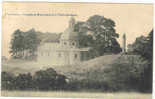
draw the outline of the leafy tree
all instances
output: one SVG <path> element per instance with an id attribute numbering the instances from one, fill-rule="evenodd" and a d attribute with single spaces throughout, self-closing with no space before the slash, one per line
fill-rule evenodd
<path id="1" fill-rule="evenodd" d="M 10 50 L 11 48 L 10 53 L 11 53 L 13 58 L 17 58 L 21 59 L 22 58 L 24 59 L 29 58 L 34 59 L 36 55 L 35 56 L 35 52 L 36 52 L 38 47 L 40 43 L 40 39 L 38 38 L 37 33 L 34 29 L 32 29 L 26 32 L 23 32 L 18 29 L 19 30 L 17 30 L 13 33 L 11 41 L 11 45 Z"/>
<path id="2" fill-rule="evenodd" d="M 143 36 L 139 36 L 141 37 L 137 37 L 136 40 L 132 45 L 133 50 L 135 54 L 138 54 L 146 52 L 145 50 L 147 49 L 144 47 L 148 47 L 146 46 L 147 44 L 147 38 Z"/>
<path id="3" fill-rule="evenodd" d="M 18 30 L 15 31 L 12 36 L 11 43 L 11 49 L 10 53 L 12 53 L 12 56 L 15 58 L 21 58 L 22 56 L 22 52 L 24 48 L 23 47 L 23 42 L 24 44 L 23 39 L 24 39 L 23 32 L 18 29 Z"/>
<path id="4" fill-rule="evenodd" d="M 142 56 L 142 57 L 150 62 L 152 62 L 153 54 L 152 55 L 153 51 L 153 30 L 149 33 L 148 37 L 141 36 L 136 38 L 136 41 L 131 45 L 133 50 L 133 52 L 134 52 Z"/>
<path id="5" fill-rule="evenodd" d="M 144 90 L 151 91 L 152 91 L 152 83 L 153 79 L 152 81 L 153 77 L 153 29 L 149 34 L 149 36 L 147 38 L 147 43 L 145 47 L 144 46 L 145 51 L 141 53 L 142 52 L 139 53 L 144 59 L 148 61 L 148 67 L 145 69 L 144 74 L 144 86 L 145 86 Z"/>
<path id="6" fill-rule="evenodd" d="M 143 81 L 141 82 L 143 82 L 142 87 L 143 85 L 143 91 L 152 91 L 152 77 L 153 73 L 152 75 L 153 72 L 152 67 L 153 69 L 152 65 L 153 67 L 153 59 L 152 61 L 153 57 L 153 30 L 152 30 L 147 37 L 142 36 L 135 39 L 137 40 L 132 44 L 133 52 L 142 56 L 143 59 L 148 61 L 148 66 L 144 69 L 144 73 L 141 75 L 143 75 L 142 77 Z"/>
<path id="7" fill-rule="evenodd" d="M 105 54 L 103 53 L 119 53 L 121 50 L 120 46 L 116 39 L 117 38 L 120 36 L 116 33 L 114 26 L 115 28 L 115 24 L 113 20 L 105 18 L 104 16 L 94 15 L 95 16 L 91 16 L 86 22 L 78 22 L 75 25 L 74 31 L 79 32 L 79 45 L 82 47 L 91 47 L 90 53 L 91 52 L 92 54 L 92 51 L 96 53 L 95 56 L 100 56 Z"/>
<path id="8" fill-rule="evenodd" d="M 24 42 L 25 42 L 24 47 L 28 53 L 27 57 L 31 57 L 33 59 L 35 56 L 35 52 L 36 52 L 41 40 L 39 38 L 38 40 L 37 32 L 33 29 L 30 30 L 25 33 L 25 37 Z"/>
<path id="9" fill-rule="evenodd" d="M 37 71 L 34 76 L 34 78 L 35 82 L 38 87 L 38 89 L 44 90 L 55 89 L 57 88 L 55 88 L 56 86 L 56 80 L 57 74 L 55 70 L 51 68 L 47 68 L 49 69 Z"/>

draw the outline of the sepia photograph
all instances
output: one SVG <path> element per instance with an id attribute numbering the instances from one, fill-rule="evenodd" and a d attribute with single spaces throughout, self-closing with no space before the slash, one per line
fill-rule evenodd
<path id="1" fill-rule="evenodd" d="M 120 99 L 152 99 L 153 63 L 153 4 L 133 3 L 77 3 L 35 2 L 2 2 L 2 40 L 1 73 L 1 96 L 8 97 L 45 97 L 68 98 L 89 98 Z"/>

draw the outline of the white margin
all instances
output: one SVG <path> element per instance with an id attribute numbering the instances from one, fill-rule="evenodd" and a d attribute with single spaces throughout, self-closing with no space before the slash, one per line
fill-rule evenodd
<path id="1" fill-rule="evenodd" d="M 42 2 L 97 2 L 101 3 L 99 2 L 108 3 L 155 3 L 155 0 L 4 0 L 2 1 L 7 1 L 11 2 L 9 1 L 18 2 L 39 2 L 37 1 Z"/>

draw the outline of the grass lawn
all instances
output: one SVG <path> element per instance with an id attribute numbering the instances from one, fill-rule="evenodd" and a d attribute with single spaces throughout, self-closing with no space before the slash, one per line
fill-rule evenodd
<path id="1" fill-rule="evenodd" d="M 152 99 L 152 94 L 137 93 L 133 92 L 125 93 L 126 92 L 122 93 L 124 92 L 120 93 L 122 92 L 118 93 L 106 93 L 102 92 L 104 93 L 100 92 L 72 92 L 56 91 L 2 91 L 1 94 L 2 96 L 15 97 L 59 97 L 63 98 L 61 97 L 68 98 L 95 98 L 110 99 Z"/>

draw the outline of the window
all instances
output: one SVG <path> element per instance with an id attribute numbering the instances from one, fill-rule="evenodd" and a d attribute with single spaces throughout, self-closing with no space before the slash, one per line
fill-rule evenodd
<path id="1" fill-rule="evenodd" d="M 61 57 L 61 53 L 60 54 L 59 52 L 58 57 Z"/>
<path id="2" fill-rule="evenodd" d="M 48 56 L 50 56 L 50 53 L 48 51 Z"/>
<path id="3" fill-rule="evenodd" d="M 75 44 L 73 41 L 72 45 L 74 46 Z"/>
<path id="4" fill-rule="evenodd" d="M 66 41 L 65 43 L 64 41 L 64 45 L 67 45 Z"/>
<path id="5" fill-rule="evenodd" d="M 77 54 L 74 55 L 75 59 L 77 58 Z"/>

